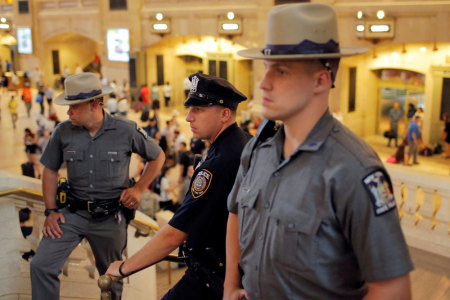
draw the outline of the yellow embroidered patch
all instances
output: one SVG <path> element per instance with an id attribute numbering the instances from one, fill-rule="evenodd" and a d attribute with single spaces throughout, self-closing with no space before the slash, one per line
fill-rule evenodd
<path id="1" fill-rule="evenodd" d="M 212 173 L 205 169 L 201 169 L 197 174 L 192 184 L 191 189 L 192 197 L 197 198 L 203 195 L 208 189 L 210 185 L 212 177 Z"/>

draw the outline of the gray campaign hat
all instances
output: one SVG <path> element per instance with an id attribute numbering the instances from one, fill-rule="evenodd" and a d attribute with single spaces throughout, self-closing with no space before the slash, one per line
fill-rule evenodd
<path id="1" fill-rule="evenodd" d="M 329 5 L 317 3 L 302 3 L 300 4 L 288 4 L 275 6 L 270 10 L 268 18 L 266 40 L 266 46 L 263 48 L 252 48 L 239 51 L 238 54 L 245 57 L 256 59 L 316 59 L 337 58 L 358 55 L 367 52 L 368 49 L 357 47 L 340 47 L 338 38 L 337 19 L 334 9 Z"/>
<path id="2" fill-rule="evenodd" d="M 239 103 L 247 99 L 248 98 L 244 95 L 225 79 L 200 73 L 190 74 L 189 79 L 191 82 L 191 88 L 188 97 L 184 103 L 184 106 L 188 107 L 193 106 L 205 106 L 220 105 L 231 109 L 232 110 L 236 110 Z"/>
<path id="3" fill-rule="evenodd" d="M 72 105 L 88 101 L 102 96 L 108 94 L 112 93 L 114 89 L 110 86 L 101 88 L 102 86 L 98 75 L 90 72 L 80 73 L 81 74 L 72 75 L 67 77 L 64 82 L 65 88 L 65 92 L 62 93 L 55 98 L 54 103 L 60 105 Z"/>

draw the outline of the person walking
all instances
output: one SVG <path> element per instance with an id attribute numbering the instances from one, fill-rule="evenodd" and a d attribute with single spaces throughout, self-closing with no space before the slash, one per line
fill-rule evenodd
<path id="1" fill-rule="evenodd" d="M 16 129 L 16 124 L 18 117 L 18 104 L 16 99 L 14 95 L 12 95 L 8 104 L 9 111 L 11 116 L 11 119 L 13 124 L 13 128 Z"/>
<path id="2" fill-rule="evenodd" d="M 397 141 L 398 137 L 398 131 L 399 123 L 403 118 L 404 114 L 402 110 L 401 110 L 398 102 L 395 102 L 389 113 L 390 126 L 390 130 L 394 136 L 390 136 L 388 141 L 388 145 L 386 146 L 390 147 L 391 141 L 393 138 L 395 142 L 395 147 L 399 146 L 398 145 Z"/>

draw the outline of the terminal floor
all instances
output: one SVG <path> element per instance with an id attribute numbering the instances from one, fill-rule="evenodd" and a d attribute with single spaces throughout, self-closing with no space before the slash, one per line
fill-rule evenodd
<path id="1" fill-rule="evenodd" d="M 416 269 L 411 273 L 413 296 L 414 300 L 423 300 L 427 299 L 438 300 L 450 299 L 450 259 L 442 257 L 419 250 L 410 248 Z M 13 128 L 7 104 L 10 95 L 1 95 L 0 144 L 0 169 L 16 174 L 21 174 L 20 164 L 26 161 L 23 142 L 24 128 L 29 127 L 35 129 L 36 125 L 35 119 L 39 111 L 39 105 L 33 102 L 32 117 L 28 118 L 23 104 L 18 95 L 19 109 L 19 117 L 16 130 Z M 450 173 L 450 160 L 436 155 L 431 157 L 419 156 L 419 165 L 409 166 L 398 165 L 409 173 L 414 172 L 419 176 L 423 174 L 437 174 L 448 177 Z M 395 148 L 386 146 L 386 140 L 380 136 L 374 136 L 366 139 L 373 147 L 384 161 L 395 152 Z M 158 272 L 158 295 L 162 296 L 183 274 L 184 270 L 175 270 L 172 274 L 172 282 L 168 285 L 166 272 Z M 178 120 L 182 131 L 189 140 L 191 136 L 188 123 L 184 121 L 186 109 L 182 107 L 176 107 L 179 113 Z M 165 121 L 170 118 L 173 107 L 165 108 L 163 107 L 160 112 L 161 126 L 165 127 Z M 56 106 L 58 115 L 61 120 L 67 119 L 66 111 L 67 107 Z M 129 114 L 129 118 L 143 125 L 139 120 L 139 114 L 132 111 Z"/>

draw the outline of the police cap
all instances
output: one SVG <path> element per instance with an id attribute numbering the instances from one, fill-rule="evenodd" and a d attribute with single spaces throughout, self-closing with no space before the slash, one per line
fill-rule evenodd
<path id="1" fill-rule="evenodd" d="M 235 111 L 239 103 L 247 99 L 248 98 L 239 91 L 230 83 L 227 80 L 213 76 L 202 74 L 200 73 L 190 74 L 189 79 L 191 82 L 191 88 L 188 97 L 184 103 L 184 106 L 188 107 L 193 106 L 205 106 L 220 105 Z"/>

